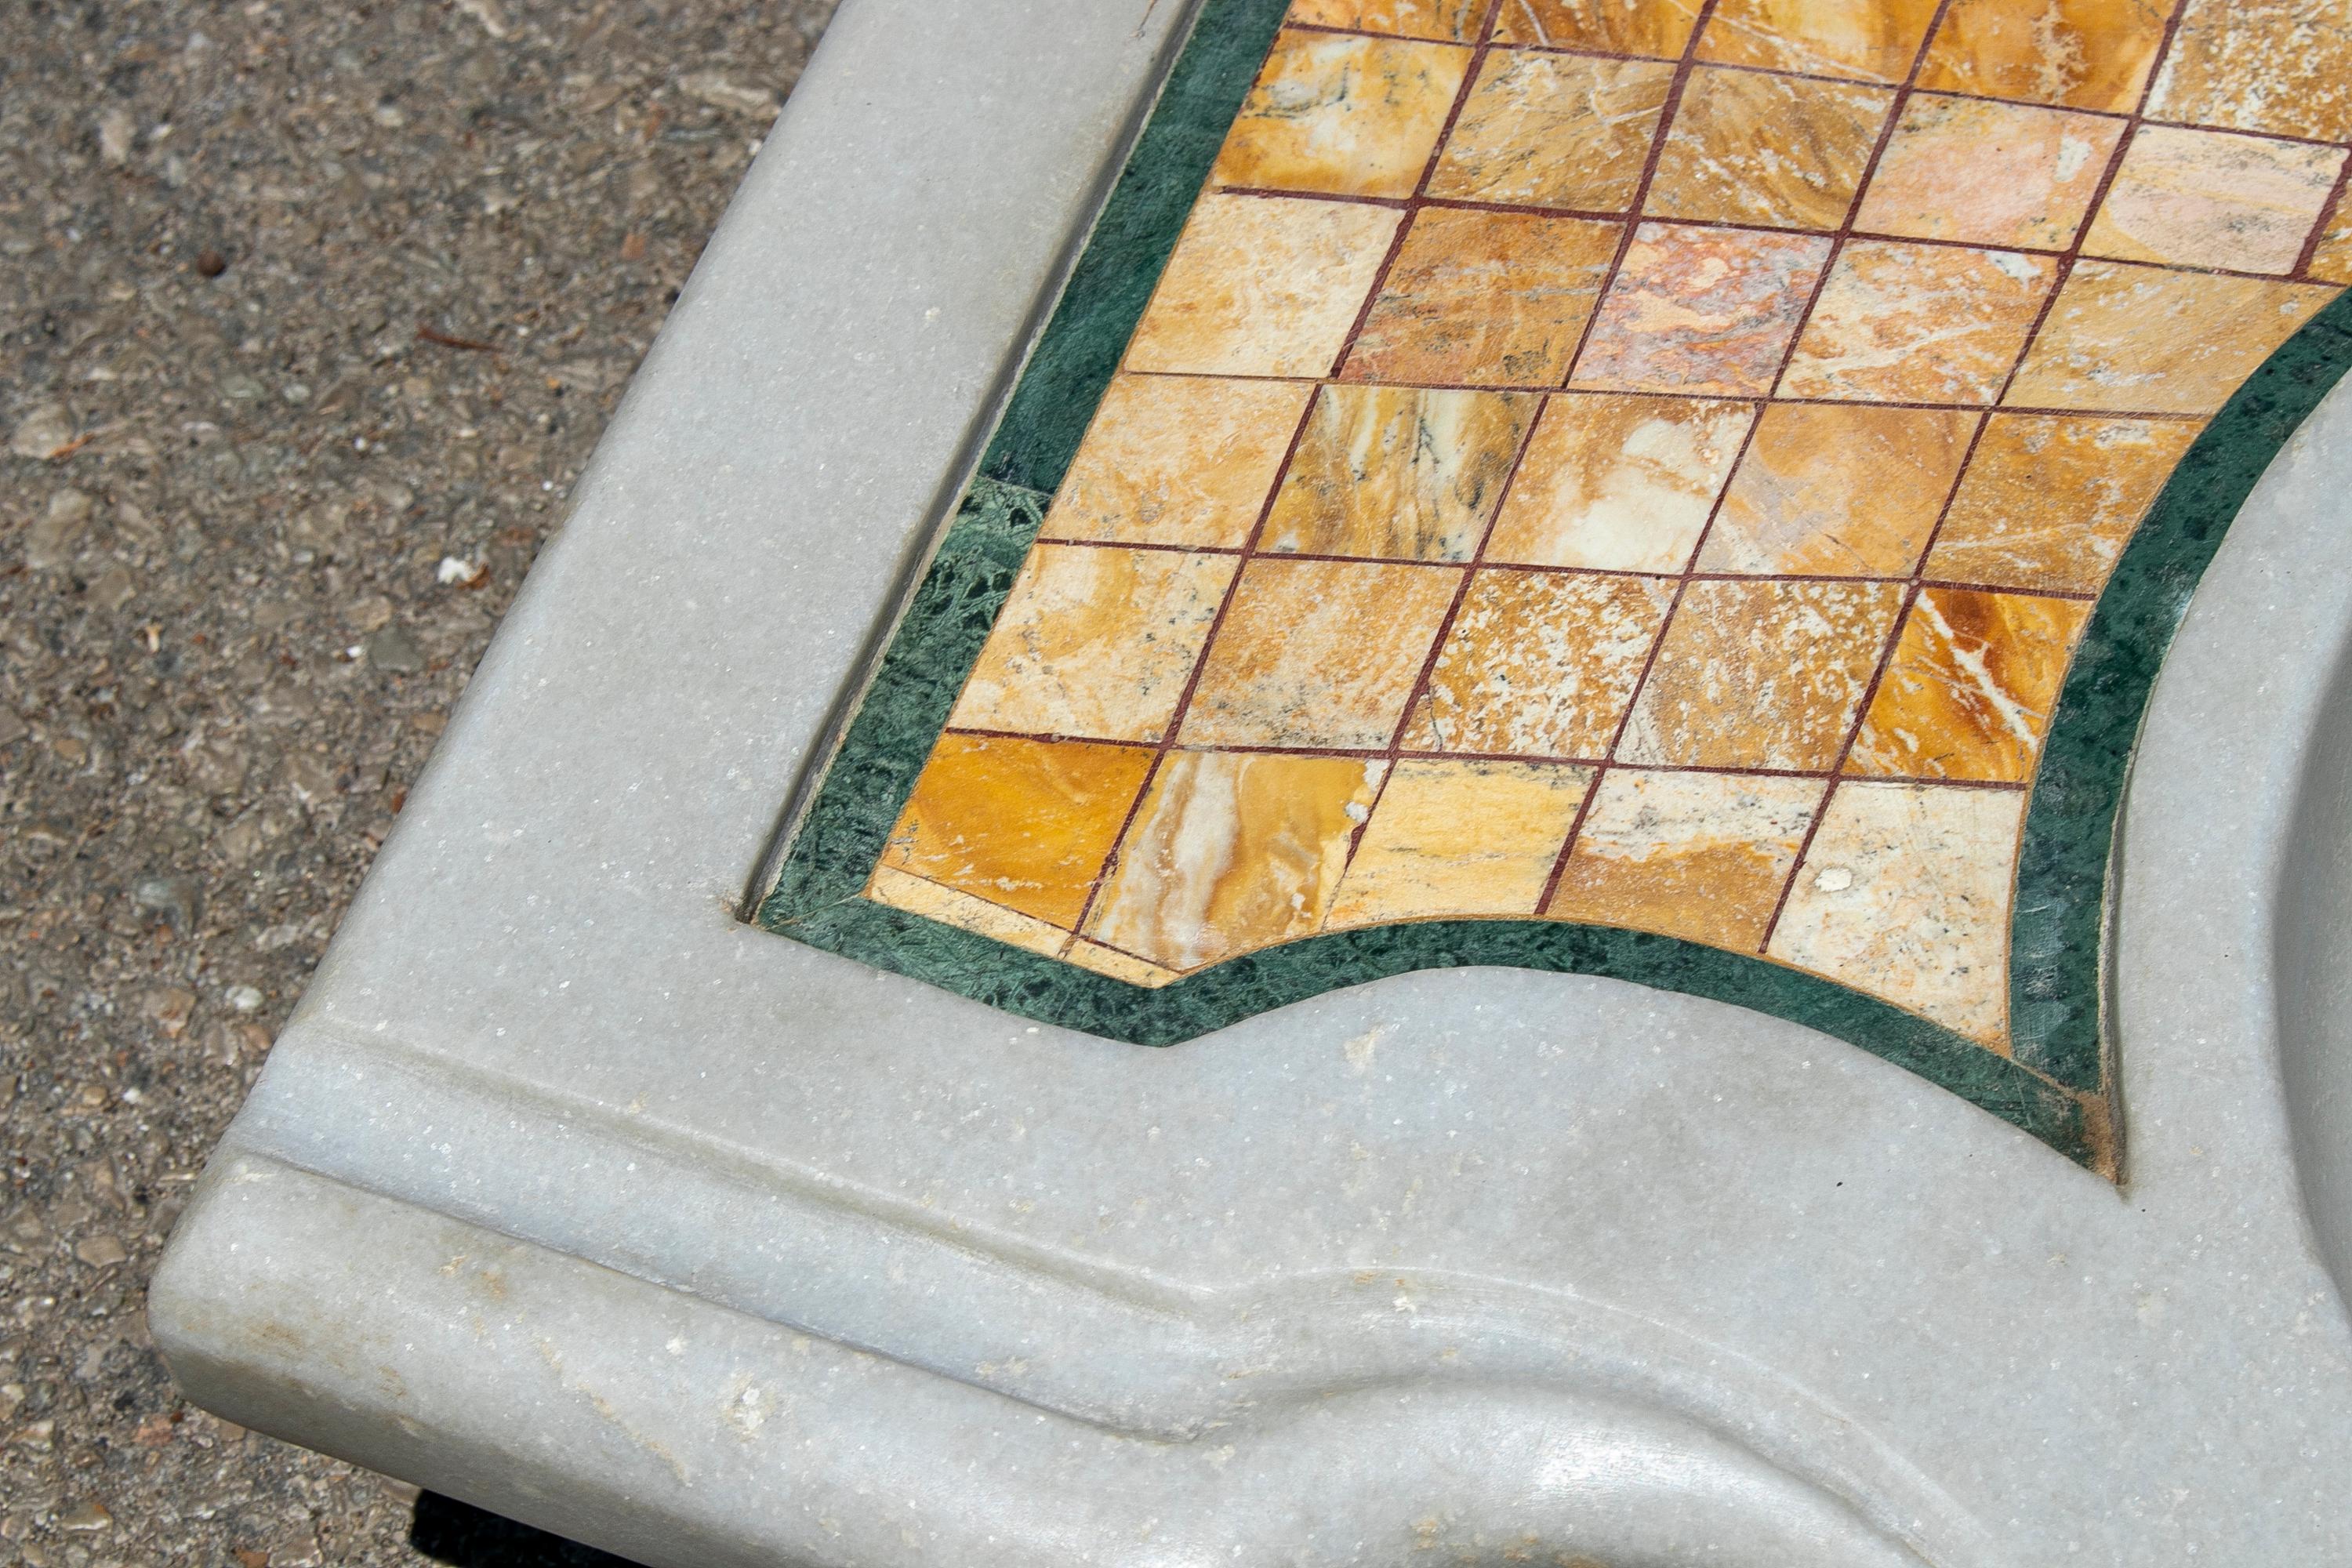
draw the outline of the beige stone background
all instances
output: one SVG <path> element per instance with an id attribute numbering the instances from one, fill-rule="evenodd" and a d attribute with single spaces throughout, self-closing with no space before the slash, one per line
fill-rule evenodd
<path id="1" fill-rule="evenodd" d="M 205 1154 L 237 1106 L 536 550 L 562 522 L 568 489 L 831 11 L 831 0 L 9 0 L 0 16 L 0 1568 L 609 1563 L 613 1561 L 212 1419 L 178 1400 L 142 1327 L 143 1285 Z"/>

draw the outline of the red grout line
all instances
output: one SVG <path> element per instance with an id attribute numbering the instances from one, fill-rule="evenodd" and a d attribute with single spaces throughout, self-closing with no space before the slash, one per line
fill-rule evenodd
<path id="1" fill-rule="evenodd" d="M 2347 156 L 2338 171 L 2329 193 L 2287 276 L 2296 281 L 2331 284 L 2333 280 L 2312 277 L 2309 270 L 2330 228 L 2330 220 L 2336 217 L 2338 209 L 2344 202 L 2348 181 L 2352 181 L 2352 156 Z"/>

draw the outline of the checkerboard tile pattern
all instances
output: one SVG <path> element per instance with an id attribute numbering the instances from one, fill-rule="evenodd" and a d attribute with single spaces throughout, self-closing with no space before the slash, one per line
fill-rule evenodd
<path id="1" fill-rule="evenodd" d="M 2280 0 L 1903 0 L 1828 7 L 1761 0 L 1296 0 L 865 896 L 1145 986 L 1316 932 L 1437 918 L 1550 919 L 1654 931 L 1790 965 L 1882 998 L 2005 1053 L 2011 903 L 2026 796 L 2074 646 L 2123 548 L 2197 434 L 2244 378 L 2352 279 L 2345 186 L 2352 113 L 2352 25 Z"/>

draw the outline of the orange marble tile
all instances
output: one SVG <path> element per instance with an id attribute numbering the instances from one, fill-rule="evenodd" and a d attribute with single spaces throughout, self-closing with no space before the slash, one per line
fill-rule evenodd
<path id="1" fill-rule="evenodd" d="M 2007 956 L 2015 847 L 2025 802 L 2024 791 L 1846 781 L 1837 785 L 1792 886 L 1768 951 L 1772 957 L 1875 995 L 2005 1053 L 2009 993 Z"/>
<path id="2" fill-rule="evenodd" d="M 1119 374 L 1110 384 L 1041 529 L 1043 539 L 1240 548 L 1252 535 L 1313 390 L 1307 384 Z"/>
<path id="3" fill-rule="evenodd" d="M 1591 782 L 1591 769 L 1546 763 L 1403 759 L 1394 764 L 1328 913 L 1328 929 L 1432 918 L 1526 917 L 1533 914 Z"/>
<path id="4" fill-rule="evenodd" d="M 2280 274 L 2292 271 L 2333 190 L 2346 151 L 2232 133 L 2147 125 L 2137 130 L 2083 246 L 2084 255 Z"/>
<path id="5" fill-rule="evenodd" d="M 1367 818 L 1388 763 L 1381 760 L 1182 751 L 1170 753 L 1139 808 L 1086 931 L 1088 936 L 1169 970 L 1187 971 L 1319 930 L 1342 876 L 1357 826 Z"/>
<path id="6" fill-rule="evenodd" d="M 1391 741 L 1462 577 L 1458 569 L 1372 563 L 1295 562 L 1261 558 L 1246 566 L 1224 623 L 1213 642 L 1180 736 L 1187 746 L 1254 745 L 1384 749 Z"/>
<path id="7" fill-rule="evenodd" d="M 1958 475 L 1979 416 L 1965 411 L 1822 405 L 1768 405 L 1697 560 L 1702 572 L 1906 577 L 1913 571 Z"/>
<path id="8" fill-rule="evenodd" d="M 1674 582 L 1657 577 L 1528 572 L 1489 568 L 1476 572 L 1450 627 L 1427 687 L 1405 729 L 1404 745 L 1412 750 L 1596 759 L 1607 754 L 1673 597 Z"/>
<path id="9" fill-rule="evenodd" d="M 2056 275 L 2056 262 L 2051 258 L 2015 252 L 1855 239 L 1842 251 L 1793 353 L 1780 390 L 1790 396 L 1931 402 L 1990 403 L 2011 371 Z"/>
<path id="10" fill-rule="evenodd" d="M 868 900 L 1048 956 L 1060 957 L 1072 941 L 1069 931 L 979 898 L 898 870 L 886 864 L 877 867 L 864 893 Z"/>
<path id="11" fill-rule="evenodd" d="M 2340 290 L 2329 287 L 2189 273 L 2140 265 L 2084 259 L 2074 268 L 2003 402 L 2031 407 L 2210 415 L 2279 346 Z"/>
<path id="12" fill-rule="evenodd" d="M 1526 432 L 1539 408 L 1538 395 L 1331 384 L 1322 389 L 1268 518 L 1259 548 L 1265 552 L 1454 562 L 1469 560 L 1491 521 Z"/>
<path id="13" fill-rule="evenodd" d="M 1895 97 L 1886 89 L 1791 78 L 1754 71 L 1701 68 L 1689 74 L 1643 209 L 1651 216 L 1834 231 L 1843 224 Z"/>
<path id="14" fill-rule="evenodd" d="M 1995 414 L 1990 418 L 1927 563 L 1926 575 L 1947 581 L 2096 595 L 2102 590 L 2122 550 L 2201 428 L 2199 423 Z"/>
<path id="15" fill-rule="evenodd" d="M 2085 602 L 1933 587 L 1923 590 L 1907 616 L 1893 658 L 1882 677 L 1844 771 L 1853 774 L 2020 783 L 2030 777 L 2076 639 L 2091 610 Z"/>
<path id="16" fill-rule="evenodd" d="M 2125 122 L 2099 116 L 1924 93 L 1911 97 L 1879 162 L 1854 220 L 1857 230 L 1997 247 L 2063 249 L 2073 243 L 2122 134 Z"/>
<path id="17" fill-rule="evenodd" d="M 1570 380 L 1575 387 L 1753 397 L 1769 392 L 1832 247 L 1826 237 L 1643 223 L 1636 232 Z"/>
<path id="18" fill-rule="evenodd" d="M 2147 113 L 2155 119 L 2335 142 L 2352 140 L 2352 10 L 2319 0 L 2188 0 L 2149 100 Z"/>
<path id="19" fill-rule="evenodd" d="M 1402 216 L 1395 209 L 1362 204 L 1208 194 L 1197 202 L 1128 350 L 1127 368 L 1142 371 L 1319 377 L 1328 374 L 1377 278 Z"/>
<path id="20" fill-rule="evenodd" d="M 1545 914 L 1552 918 L 1649 931 L 1738 952 L 1757 952 L 1824 790 L 1816 779 L 1614 768 L 1603 776 Z"/>
<path id="21" fill-rule="evenodd" d="M 1419 211 L 1348 359 L 1344 374 L 1349 379 L 1413 383 L 1524 385 L 1557 384 L 1563 377 L 1618 245 L 1620 225 L 1592 220 L 1432 208 Z"/>
<path id="22" fill-rule="evenodd" d="M 2096 110 L 2127 113 L 2136 108 L 2161 44 L 2173 0 L 1954 0 L 1927 52 L 1918 82 L 1920 88 Z"/>
<path id="23" fill-rule="evenodd" d="M 1470 51 L 1452 45 L 1284 30 L 1229 132 L 1211 176 L 1214 184 L 1384 197 L 1407 197 L 1416 189 L 1446 121 L 1470 60 Z"/>
<path id="24" fill-rule="evenodd" d="M 1701 60 L 1899 83 L 1907 77 L 1937 10 L 1936 0 L 1721 0 L 1701 37 L 1697 52 Z"/>
<path id="25" fill-rule="evenodd" d="M 1596 211 L 1623 211 L 1635 195 L 1674 74 L 1672 65 L 1497 48 L 1487 55 L 1430 183 L 1430 195 L 1444 198 Z"/>
<path id="26" fill-rule="evenodd" d="M 1294 24 L 1347 28 L 1412 37 L 1461 42 L 1475 41 L 1484 16 L 1486 0 L 1293 0 L 1287 19 Z"/>
<path id="27" fill-rule="evenodd" d="M 1616 755 L 1632 764 L 1823 772 L 1834 766 L 1859 703 L 1892 631 L 1906 590 L 1900 583 L 1843 583 L 1759 579 L 1696 581 L 1688 585 L 1635 704 Z"/>
<path id="28" fill-rule="evenodd" d="M 2307 268 L 2309 276 L 2339 284 L 2352 284 L 2352 190 L 2339 195 L 2323 226 Z"/>
<path id="29" fill-rule="evenodd" d="M 939 740 L 887 842 L 882 865 L 1064 928 L 1075 924 L 1154 761 L 1151 749 L 1090 742 L 971 737 L 950 733 Z"/>
<path id="30" fill-rule="evenodd" d="M 1238 564 L 1236 556 L 1041 543 L 1032 549 L 952 710 L 949 722 L 955 727 L 1116 740 L 1157 741 L 1171 717 Z"/>
<path id="31" fill-rule="evenodd" d="M 1487 542 L 1488 561 L 1633 572 L 1679 573 L 1687 563 L 1757 413 L 1750 403 L 1626 395 L 1570 393 L 1549 398 Z"/>
<path id="32" fill-rule="evenodd" d="M 1699 0 L 1504 0 L 1494 36 L 1497 42 L 1535 45 L 1609 54 L 1630 54 L 1673 59 L 1682 55 L 1703 6 Z"/>

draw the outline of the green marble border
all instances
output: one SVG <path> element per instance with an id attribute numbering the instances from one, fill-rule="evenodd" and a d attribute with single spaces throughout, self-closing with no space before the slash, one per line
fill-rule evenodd
<path id="1" fill-rule="evenodd" d="M 2114 1151 L 2102 1110 L 2084 1101 L 2102 1091 L 2100 934 L 2116 815 L 2147 693 L 2187 600 L 2242 500 L 2280 445 L 2352 360 L 2352 295 L 2331 304 L 2253 375 L 2194 445 L 2125 554 L 2092 619 L 2063 693 L 2029 807 L 2012 940 L 2015 1060 L 2000 1058 L 1952 1031 L 1843 985 L 1763 960 L 1653 934 L 1544 921 L 1442 921 L 1328 934 L 1243 956 L 1158 990 L 1141 988 L 862 899 L 859 893 L 979 652 L 1286 6 L 1286 0 L 1208 0 L 986 450 L 975 480 L 918 586 L 756 915 L 761 927 L 1038 1020 L 1145 1045 L 1171 1045 L 1332 989 L 1421 969 L 1492 965 L 1600 975 L 1735 1004 L 1829 1033 L 1920 1074 L 2090 1167 L 2113 1173 Z"/>

